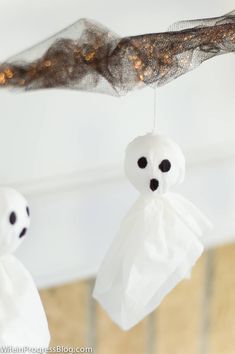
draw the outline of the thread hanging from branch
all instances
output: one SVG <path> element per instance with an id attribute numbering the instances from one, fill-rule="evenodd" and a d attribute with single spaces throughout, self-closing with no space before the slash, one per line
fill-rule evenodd
<path id="1" fill-rule="evenodd" d="M 157 132 L 157 100 L 156 93 L 157 89 L 156 88 L 152 91 L 154 92 L 153 95 L 154 95 L 153 102 L 154 102 L 153 109 L 153 134 L 156 134 Z"/>

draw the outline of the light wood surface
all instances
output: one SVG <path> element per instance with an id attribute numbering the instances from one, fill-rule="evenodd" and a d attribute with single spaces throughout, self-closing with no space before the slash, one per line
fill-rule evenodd
<path id="1" fill-rule="evenodd" d="M 52 338 L 51 345 L 59 345 L 76 347 L 77 346 L 84 346 L 86 343 L 87 319 L 86 308 L 87 310 L 88 292 L 88 285 L 85 281 L 46 290 L 40 292 L 42 298 L 48 319 Z"/>
<path id="2" fill-rule="evenodd" d="M 235 354 L 235 245 L 231 246 L 215 249 L 214 260 L 213 293 L 211 305 L 211 326 L 209 346 L 209 354 Z"/>
<path id="3" fill-rule="evenodd" d="M 98 325 L 97 328 L 98 341 L 97 346 L 97 354 L 118 354 L 122 353 L 129 354 L 143 354 L 145 351 L 145 335 L 146 321 L 143 321 L 128 332 L 125 332 L 121 330 L 110 320 L 105 312 L 98 305 L 97 320 Z"/>

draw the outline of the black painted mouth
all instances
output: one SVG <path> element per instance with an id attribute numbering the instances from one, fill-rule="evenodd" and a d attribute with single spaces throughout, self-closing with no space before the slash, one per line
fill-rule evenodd
<path id="1" fill-rule="evenodd" d="M 21 237 L 25 236 L 26 232 L 27 232 L 27 228 L 23 228 L 19 236 L 19 238 L 23 238 Z"/>
<path id="2" fill-rule="evenodd" d="M 150 188 L 154 193 L 155 189 L 156 191 L 159 185 L 159 183 L 157 179 L 151 179 L 150 182 Z"/>

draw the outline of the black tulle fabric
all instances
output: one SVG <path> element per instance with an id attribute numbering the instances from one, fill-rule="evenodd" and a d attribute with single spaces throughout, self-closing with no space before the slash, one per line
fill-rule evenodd
<path id="1" fill-rule="evenodd" d="M 122 38 L 96 22 L 86 19 L 82 19 L 48 39 L 24 52 L 11 58 L 4 63 L 0 65 L 0 87 L 14 87 L 29 90 L 52 88 L 65 88 L 102 93 L 119 96 L 125 94 L 129 91 L 147 86 L 161 86 L 194 69 L 204 61 L 218 55 L 235 52 L 235 10 L 225 16 L 209 19 L 179 22 L 169 28 L 169 32 L 140 35 Z"/>

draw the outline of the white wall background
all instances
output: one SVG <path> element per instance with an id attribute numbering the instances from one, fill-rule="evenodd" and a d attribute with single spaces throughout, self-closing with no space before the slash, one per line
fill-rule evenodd
<path id="1" fill-rule="evenodd" d="M 25 193 L 30 202 L 32 211 L 32 225 L 30 235 L 18 252 L 19 256 L 32 272 L 40 286 L 51 285 L 93 274 L 114 235 L 120 220 L 137 195 L 121 174 L 124 150 L 129 141 L 138 135 L 151 130 L 153 118 L 153 90 L 145 89 L 120 98 L 88 93 L 56 90 L 18 94 L 0 91 L 0 183 L 16 186 Z M 215 225 L 214 231 L 206 243 L 211 244 L 231 240 L 235 234 L 235 138 L 234 97 L 235 55 L 227 55 L 210 60 L 194 71 L 180 78 L 157 91 L 158 124 L 161 130 L 170 135 L 182 146 L 188 161 L 188 175 L 181 191 L 210 216 Z M 92 18 L 104 24 L 122 36 L 147 32 L 165 31 L 176 20 L 218 16 L 235 9 L 235 3 L 231 0 L 178 0 L 174 1 L 152 0 L 139 1 L 133 0 L 101 0 L 97 1 L 77 0 L 36 1 L 28 0 L 0 0 L 1 19 L 0 24 L 0 61 L 38 42 L 82 17 Z"/>

